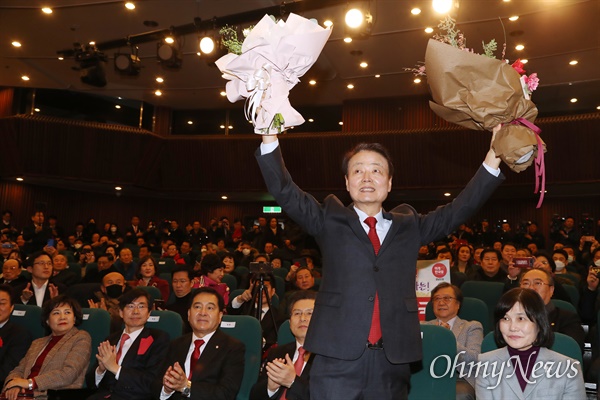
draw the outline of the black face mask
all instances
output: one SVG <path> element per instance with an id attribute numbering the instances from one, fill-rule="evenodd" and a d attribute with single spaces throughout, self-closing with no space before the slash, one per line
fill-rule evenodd
<path id="1" fill-rule="evenodd" d="M 107 297 L 114 299 L 118 298 L 123 292 L 123 286 L 117 284 L 113 284 L 106 287 L 106 293 Z"/>

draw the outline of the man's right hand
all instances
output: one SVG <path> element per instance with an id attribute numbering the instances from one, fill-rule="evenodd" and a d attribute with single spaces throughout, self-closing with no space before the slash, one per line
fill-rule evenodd
<path id="1" fill-rule="evenodd" d="M 592 291 L 595 291 L 598 287 L 598 283 L 599 285 L 600 281 L 598 277 L 594 271 L 590 270 L 588 273 L 587 279 L 588 289 Z"/>
<path id="2" fill-rule="evenodd" d="M 25 289 L 24 288 L 21 295 L 21 299 L 22 299 L 24 303 L 26 303 L 30 300 L 33 295 L 33 291 L 31 289 L 31 283 L 28 283 Z"/>

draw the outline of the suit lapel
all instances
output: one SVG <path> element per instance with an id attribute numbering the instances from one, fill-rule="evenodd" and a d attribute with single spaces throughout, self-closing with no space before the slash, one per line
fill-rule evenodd
<path id="1" fill-rule="evenodd" d="M 381 248 L 380 249 L 379 254 L 382 254 L 393 240 L 400 228 L 400 223 L 401 217 L 397 215 L 394 215 L 384 210 L 383 215 L 384 219 L 392 221 L 390 228 L 388 231 L 384 240 L 381 244 Z"/>
<path id="2" fill-rule="evenodd" d="M 140 346 L 141 340 L 151 335 L 149 331 L 145 326 L 142 331 L 138 336 L 134 342 L 133 342 L 125 355 L 121 364 L 123 365 L 130 364 L 135 361 Z"/>
<path id="3" fill-rule="evenodd" d="M 223 334 L 218 328 L 214 334 L 205 347 L 199 358 L 197 366 L 201 364 L 205 365 L 209 365 L 213 359 L 220 353 L 224 343 L 223 338 Z"/>
<path id="4" fill-rule="evenodd" d="M 352 203 L 346 208 L 348 212 L 346 213 L 346 217 L 349 225 L 352 230 L 356 236 L 366 248 L 370 253 L 374 254 L 373 246 L 369 238 L 362 225 L 362 222 L 360 221 Z"/>

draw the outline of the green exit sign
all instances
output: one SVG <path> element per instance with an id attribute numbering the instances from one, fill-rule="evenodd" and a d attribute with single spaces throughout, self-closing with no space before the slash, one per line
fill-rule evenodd
<path id="1" fill-rule="evenodd" d="M 277 206 L 263 206 L 263 213 L 280 213 L 282 212 L 281 207 Z"/>

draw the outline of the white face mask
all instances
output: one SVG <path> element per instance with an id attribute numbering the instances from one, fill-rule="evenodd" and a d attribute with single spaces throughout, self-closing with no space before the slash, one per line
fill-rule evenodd
<path id="1" fill-rule="evenodd" d="M 242 250 L 243 255 L 247 256 L 248 255 L 250 254 L 250 249 L 245 248 L 245 249 Z"/>
<path id="2" fill-rule="evenodd" d="M 569 265 L 571 263 L 573 263 L 574 259 L 575 258 L 571 255 L 569 255 L 568 257 L 568 261 Z"/>
<path id="3" fill-rule="evenodd" d="M 560 271 L 564 269 L 565 266 L 563 262 L 558 260 L 555 261 L 556 267 L 556 271 Z"/>
<path id="4" fill-rule="evenodd" d="M 600 258 L 599 260 L 597 260 L 593 263 L 598 267 L 600 267 Z"/>

